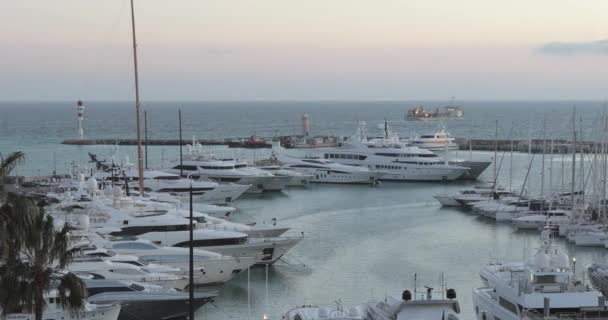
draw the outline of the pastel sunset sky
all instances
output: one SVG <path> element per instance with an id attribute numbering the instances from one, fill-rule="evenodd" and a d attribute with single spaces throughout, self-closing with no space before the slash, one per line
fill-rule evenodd
<path id="1" fill-rule="evenodd" d="M 605 99 L 608 95 L 608 1 L 604 0 L 317 0 L 296 1 L 289 0 L 135 0 L 142 100 L 319 100 L 324 99 L 357 100 L 447 99 L 452 96 L 462 99 Z M 133 98 L 133 82 L 129 1 L 125 0 L 32 0 L 28 1 L 2 1 L 0 7 L 0 100 L 128 100 Z"/>

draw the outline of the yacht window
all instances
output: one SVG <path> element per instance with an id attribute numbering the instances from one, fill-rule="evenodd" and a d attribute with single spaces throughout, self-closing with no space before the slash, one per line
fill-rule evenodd
<path id="1" fill-rule="evenodd" d="M 147 261 L 160 262 L 185 262 L 189 261 L 189 255 L 143 255 L 145 256 L 141 256 L 141 258 Z M 208 260 L 209 258 L 210 257 L 199 255 L 194 255 L 193 258 L 196 261 L 204 260 Z"/>
<path id="2" fill-rule="evenodd" d="M 136 269 L 115 269 L 110 271 L 117 274 L 132 275 L 141 275 L 142 273 L 140 270 Z"/>
<path id="3" fill-rule="evenodd" d="M 86 254 L 86 256 L 91 257 L 112 257 L 112 255 L 106 252 L 98 252 L 94 253 Z"/>
<path id="4" fill-rule="evenodd" d="M 245 164 L 238 164 L 233 167 L 238 168 L 243 168 L 248 166 Z"/>
<path id="5" fill-rule="evenodd" d="M 294 165 L 291 167 L 296 168 L 309 168 L 318 169 L 322 169 L 324 168 L 320 166 L 306 165 Z"/>
<path id="6" fill-rule="evenodd" d="M 137 266 L 145 266 L 146 264 L 140 261 L 115 261 L 117 262 L 129 264 Z"/>
<path id="7" fill-rule="evenodd" d="M 396 153 L 376 153 L 374 154 L 380 156 L 393 157 L 398 157 L 400 156 Z"/>
<path id="8" fill-rule="evenodd" d="M 421 138 L 434 138 L 434 135 L 422 135 Z"/>
<path id="9" fill-rule="evenodd" d="M 121 243 L 113 244 L 112 248 L 115 249 L 122 249 L 141 250 L 151 250 L 159 248 L 151 244 L 146 243 L 132 242 L 123 242 L 125 243 Z"/>
<path id="10" fill-rule="evenodd" d="M 193 246 L 196 247 L 214 246 L 225 245 L 236 245 L 245 243 L 247 240 L 247 236 L 243 237 L 237 238 L 213 239 L 209 239 L 193 240 Z M 176 247 L 189 247 L 189 241 L 185 241 L 173 245 Z"/>
<path id="11" fill-rule="evenodd" d="M 518 311 L 516 305 L 507 300 L 502 297 L 499 297 L 499 305 L 513 313 L 517 315 L 518 313 Z"/>
<path id="12" fill-rule="evenodd" d="M 116 287 L 112 286 L 114 287 L 88 287 L 87 290 L 89 296 L 93 296 L 101 293 L 108 292 L 119 292 L 136 291 L 129 287 Z M 140 286 L 135 284 L 134 284 L 131 286 Z M 137 291 L 143 291 L 143 286 L 142 289 Z"/>
<path id="13" fill-rule="evenodd" d="M 178 169 L 189 171 L 196 171 L 197 169 L 197 167 L 196 166 L 188 165 L 178 165 L 173 168 L 174 169 Z"/>
<path id="14" fill-rule="evenodd" d="M 549 284 L 556 283 L 556 279 L 555 275 L 538 275 L 534 277 L 534 281 L 535 283 L 544 284 Z"/>
<path id="15" fill-rule="evenodd" d="M 368 157 L 367 156 L 361 155 L 357 156 L 359 157 L 359 160 L 363 161 L 364 160 Z"/>
<path id="16" fill-rule="evenodd" d="M 133 291 L 142 291 L 146 288 L 142 286 L 134 283 L 130 285 L 129 288 L 133 289 Z"/>
<path id="17" fill-rule="evenodd" d="M 178 176 L 158 176 L 160 177 L 156 177 L 153 179 L 158 180 L 179 180 L 182 178 Z"/>

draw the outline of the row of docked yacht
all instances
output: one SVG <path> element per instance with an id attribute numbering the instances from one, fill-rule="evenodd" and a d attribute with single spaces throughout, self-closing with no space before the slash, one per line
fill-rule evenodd
<path id="1" fill-rule="evenodd" d="M 524 262 L 504 263 L 491 263 L 483 267 L 479 274 L 484 286 L 473 291 L 473 299 L 476 316 L 478 320 L 498 319 L 578 319 L 591 317 L 606 318 L 606 310 L 605 299 L 600 291 L 581 282 L 572 266 L 576 261 L 572 260 L 554 243 L 552 238 L 558 234 L 555 228 L 547 227 L 541 233 L 540 245 L 531 258 Z"/>
<path id="2" fill-rule="evenodd" d="M 303 236 L 284 236 L 289 229 L 275 224 L 244 224 L 233 222 L 196 211 L 192 211 L 193 221 L 189 219 L 190 211 L 181 208 L 179 197 L 166 202 L 170 195 L 158 197 L 154 193 L 142 195 L 129 195 L 121 188 L 122 184 L 112 180 L 100 181 L 93 176 L 87 178 L 80 173 L 78 181 L 64 181 L 51 192 L 30 194 L 41 199 L 40 204 L 45 206 L 45 212 L 53 217 L 57 225 L 68 223 L 74 228 L 71 232 L 72 246 L 79 253 L 65 271 L 73 273 L 85 281 L 89 294 L 89 310 L 103 310 L 108 316 L 113 309 L 114 317 L 86 316 L 92 319 L 182 319 L 187 317 L 188 307 L 188 294 L 182 291 L 189 286 L 189 246 L 193 247 L 193 274 L 194 285 L 213 285 L 225 283 L 256 264 L 270 265 L 277 261 L 290 249 L 302 240 Z M 214 298 L 218 292 L 208 291 L 196 293 L 194 302 L 196 309 Z M 190 225 L 193 225 L 193 242 L 189 237 Z M 56 298 L 51 295 L 47 303 L 51 305 Z M 45 316 L 54 314 L 53 308 L 49 308 Z M 125 189 L 130 190 L 127 183 Z"/>
<path id="3" fill-rule="evenodd" d="M 253 193 L 279 191 L 283 190 L 292 180 L 291 177 L 283 175 L 276 175 L 271 172 L 247 165 L 247 162 L 232 158 L 219 158 L 209 151 L 204 149 L 200 143 L 198 143 L 193 139 L 192 145 L 188 145 L 188 151 L 183 160 L 172 164 L 168 169 L 165 169 L 166 172 L 177 174 L 197 180 L 209 180 L 224 183 L 229 183 L 246 185 L 250 185 L 248 192 Z"/>
<path id="4" fill-rule="evenodd" d="M 379 181 L 452 181 L 458 179 L 475 179 L 489 166 L 490 162 L 456 161 L 450 161 L 441 158 L 432 151 L 415 146 L 411 146 L 401 142 L 398 136 L 392 133 L 386 124 L 385 138 L 368 140 L 365 131 L 365 123 L 361 122 L 355 134 L 340 146 L 335 148 L 321 148 L 303 158 L 298 158 L 286 155 L 284 151 L 279 144 L 274 144 L 271 163 L 286 168 L 315 176 L 311 182 L 328 183 L 375 183 Z"/>
<path id="5" fill-rule="evenodd" d="M 558 229 L 546 227 L 541 233 L 538 247 L 531 256 L 519 262 L 505 262 L 493 261 L 482 266 L 479 272 L 482 285 L 472 290 L 474 317 L 479 320 L 558 319 L 584 319 L 593 318 L 602 319 L 607 316 L 605 298 L 599 290 L 582 282 L 575 272 L 575 259 L 571 260 L 554 241 Z M 335 304 L 326 306 L 304 305 L 290 309 L 284 313 L 283 320 L 374 320 L 445 319 L 456 320 L 461 319 L 460 311 L 455 289 L 447 289 L 445 293 L 435 293 L 431 287 L 413 293 L 405 289 L 400 297 L 386 297 L 383 301 L 375 300 L 345 308 L 340 300 L 336 300 Z M 608 284 L 606 273 L 595 264 L 588 269 L 596 275 L 603 272 L 594 279 Z"/>
<path id="6" fill-rule="evenodd" d="M 541 197 L 527 197 L 512 193 L 499 188 L 485 187 L 477 187 L 463 190 L 454 194 L 439 194 L 434 197 L 444 206 L 465 208 L 476 214 L 499 221 L 511 222 L 518 229 L 525 229 L 540 230 L 548 225 L 554 227 L 558 230 L 558 234 L 574 244 L 579 246 L 608 248 L 608 229 L 603 219 L 606 208 L 601 201 L 590 201 L 586 203 L 581 200 L 585 192 L 580 191 L 561 193 L 554 193 L 549 196 Z"/>

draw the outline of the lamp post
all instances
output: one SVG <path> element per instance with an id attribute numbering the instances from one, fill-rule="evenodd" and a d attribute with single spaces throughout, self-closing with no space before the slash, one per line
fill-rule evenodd
<path id="1" fill-rule="evenodd" d="M 573 273 L 576 278 L 576 257 L 573 257 L 572 262 L 573 260 Z"/>

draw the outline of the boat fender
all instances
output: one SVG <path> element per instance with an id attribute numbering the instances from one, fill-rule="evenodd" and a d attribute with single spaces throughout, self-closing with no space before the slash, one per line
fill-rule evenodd
<path id="1" fill-rule="evenodd" d="M 409 290 L 404 290 L 402 294 L 402 300 L 407 301 L 411 301 L 412 298 L 411 293 Z"/>
<path id="2" fill-rule="evenodd" d="M 456 299 L 456 293 L 455 289 L 451 288 L 449 289 L 447 289 L 446 296 L 447 294 L 447 298 L 451 300 Z"/>

